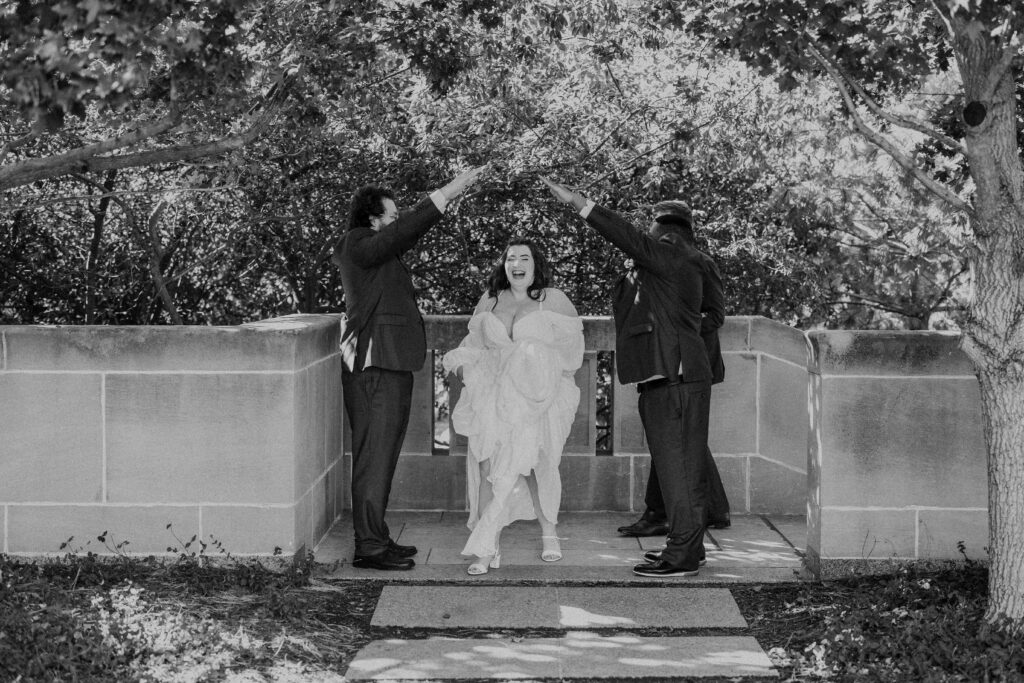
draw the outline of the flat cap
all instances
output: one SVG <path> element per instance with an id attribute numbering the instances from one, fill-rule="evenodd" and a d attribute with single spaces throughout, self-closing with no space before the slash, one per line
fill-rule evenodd
<path id="1" fill-rule="evenodd" d="M 656 204 L 653 209 L 654 219 L 660 223 L 671 223 L 683 225 L 688 228 L 692 229 L 693 224 L 692 219 L 692 212 L 689 206 L 685 202 L 677 200 L 668 200 Z"/>

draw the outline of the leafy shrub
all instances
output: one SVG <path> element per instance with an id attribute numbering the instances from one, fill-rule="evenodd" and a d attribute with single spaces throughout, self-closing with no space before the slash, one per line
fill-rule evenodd
<path id="1" fill-rule="evenodd" d="M 831 680 L 920 681 L 1024 681 L 1024 644 L 1004 627 L 985 625 L 987 569 L 979 563 L 969 562 L 961 568 L 925 572 L 908 565 L 894 575 L 845 579 L 826 584 L 830 604 L 817 606 L 821 618 L 806 643 L 794 643 L 787 653 L 774 649 L 772 657 L 794 667 L 799 679 L 827 678 Z M 804 609 L 813 599 L 800 606 L 788 604 L 786 609 Z"/>
<path id="2" fill-rule="evenodd" d="M 235 559 L 217 540 L 179 542 L 174 559 L 127 556 L 127 540 L 115 544 L 106 532 L 95 537 L 113 555 L 100 555 L 76 545 L 71 537 L 61 547 L 69 552 L 61 557 L 33 563 L 0 554 L 0 681 L 203 680 L 235 662 L 251 660 L 271 645 L 240 627 L 226 630 L 219 621 L 182 608 L 181 601 L 220 592 L 232 595 L 242 604 L 277 621 L 300 619 L 306 606 L 295 591 L 308 584 L 313 562 L 313 553 L 300 554 L 276 572 L 265 565 L 265 558 Z M 159 598 L 159 592 L 171 595 L 173 599 Z"/>
<path id="3" fill-rule="evenodd" d="M 54 574 L 51 567 L 16 562 L 0 554 L 0 680 L 86 681 L 93 680 L 129 680 L 133 678 L 130 659 L 107 645 L 81 617 L 84 606 L 80 594 L 66 589 L 70 582 L 66 573 L 63 581 L 53 582 Z"/>

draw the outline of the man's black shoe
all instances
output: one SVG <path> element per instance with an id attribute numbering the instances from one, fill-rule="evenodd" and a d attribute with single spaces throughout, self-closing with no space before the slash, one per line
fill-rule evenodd
<path id="1" fill-rule="evenodd" d="M 662 551 L 646 551 L 643 556 L 648 562 L 655 562 L 660 560 Z M 698 564 L 699 566 L 703 566 L 707 563 L 706 557 L 699 559 Z"/>
<path id="2" fill-rule="evenodd" d="M 401 545 L 392 540 L 389 540 L 389 551 L 401 558 L 409 558 L 414 556 L 418 553 L 418 549 L 412 545 Z"/>
<path id="3" fill-rule="evenodd" d="M 699 573 L 699 568 L 687 569 L 671 565 L 660 559 L 654 562 L 644 563 L 634 566 L 633 573 L 640 576 L 653 577 L 694 576 Z"/>
<path id="4" fill-rule="evenodd" d="M 353 567 L 381 570 L 410 570 L 415 566 L 415 562 L 411 559 L 402 557 L 388 550 L 378 555 L 366 556 L 355 555 L 352 563 Z"/>
<path id="5" fill-rule="evenodd" d="M 664 522 L 655 522 L 643 518 L 630 525 L 619 527 L 617 531 L 622 535 L 632 537 L 639 537 L 660 536 L 667 535 L 669 530 L 668 524 Z"/>
<path id="6" fill-rule="evenodd" d="M 716 529 L 726 529 L 731 527 L 730 513 L 726 513 L 724 517 L 707 521 L 707 528 Z"/>

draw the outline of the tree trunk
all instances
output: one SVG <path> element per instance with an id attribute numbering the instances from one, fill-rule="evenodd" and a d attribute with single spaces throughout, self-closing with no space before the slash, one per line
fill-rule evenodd
<path id="1" fill-rule="evenodd" d="M 984 429 L 988 450 L 990 576 L 987 621 L 994 624 L 1009 619 L 1008 627 L 1017 632 L 1024 630 L 1024 278 L 1024 175 L 1016 135 L 1016 103 L 1014 95 L 1014 67 L 1006 67 L 1003 47 L 979 21 L 964 21 L 954 26 L 955 42 L 963 83 L 968 161 L 976 189 L 971 225 L 975 238 L 972 261 L 975 289 L 962 342 L 976 369 L 981 389 Z"/>
<path id="2" fill-rule="evenodd" d="M 168 205 L 166 201 L 160 201 L 150 215 L 147 224 L 147 230 L 143 235 L 144 239 L 148 237 L 149 267 L 154 286 L 161 301 L 170 318 L 172 324 L 182 326 L 183 322 L 176 305 L 174 299 L 164 275 L 163 266 L 163 259 L 164 253 L 158 228 L 159 222 Z"/>
<path id="3" fill-rule="evenodd" d="M 1011 376 L 1001 371 L 979 372 L 981 385 L 982 405 L 986 420 L 985 431 L 989 454 L 988 472 L 989 486 L 989 546 L 990 550 L 989 599 L 986 620 L 993 624 L 1009 618 L 1011 630 L 1024 631 L 1024 399 L 1024 382 L 1019 371 Z"/>
<path id="4" fill-rule="evenodd" d="M 94 214 L 93 231 L 89 253 L 87 257 L 85 279 L 85 324 L 94 324 L 95 320 L 96 298 L 96 281 L 98 266 L 102 252 L 102 237 L 110 202 L 109 193 L 113 190 L 116 173 L 114 169 L 107 173 L 103 185 L 106 194 L 101 198 L 98 209 Z"/>
<path id="5" fill-rule="evenodd" d="M 1024 229 L 1020 219 L 1006 219 L 997 229 L 999 233 L 979 240 L 979 252 L 975 259 L 975 297 L 971 307 L 971 320 L 964 330 L 963 347 L 974 363 L 980 383 L 985 435 L 988 453 L 989 524 L 989 554 L 990 558 L 989 599 L 985 620 L 993 624 L 1009 618 L 1012 631 L 1024 631 L 1024 362 L 1024 343 L 1020 340 L 1024 309 L 1019 272 L 1020 254 L 1014 254 L 1010 233 Z"/>

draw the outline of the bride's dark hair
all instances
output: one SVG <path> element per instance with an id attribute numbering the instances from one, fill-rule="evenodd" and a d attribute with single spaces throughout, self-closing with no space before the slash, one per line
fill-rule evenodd
<path id="1" fill-rule="evenodd" d="M 511 287 L 505 271 L 504 264 L 510 248 L 514 246 L 525 246 L 529 248 L 534 264 L 534 280 L 528 288 L 528 296 L 534 300 L 540 300 L 544 289 L 548 286 L 550 277 L 548 263 L 544 254 L 533 240 L 523 237 L 513 237 L 506 245 L 486 282 L 488 296 L 492 298 L 497 298 L 499 292 Z"/>

